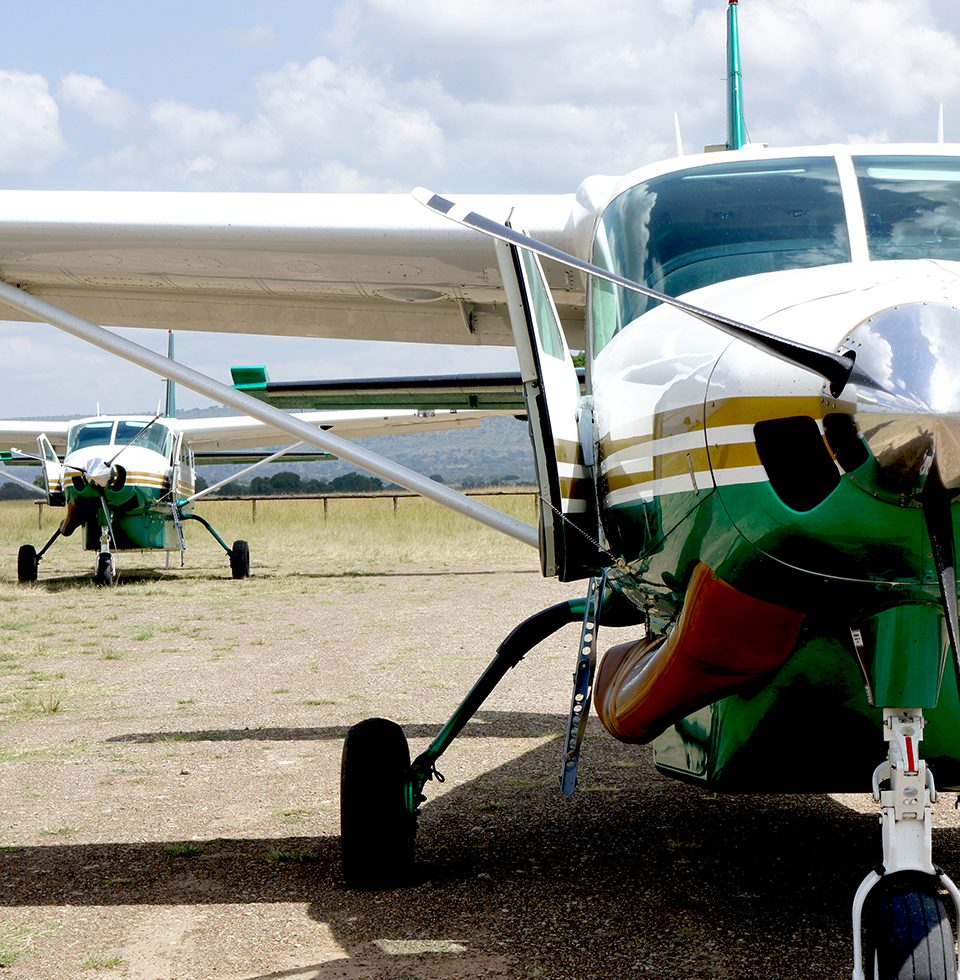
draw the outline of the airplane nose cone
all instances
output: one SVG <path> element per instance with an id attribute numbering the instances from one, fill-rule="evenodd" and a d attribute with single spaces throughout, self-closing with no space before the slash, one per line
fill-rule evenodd
<path id="1" fill-rule="evenodd" d="M 880 489 L 900 495 L 914 496 L 921 490 L 935 459 L 942 483 L 947 489 L 960 489 L 960 309 L 950 304 L 916 303 L 894 307 L 873 316 L 856 327 L 845 340 L 842 346 L 856 352 L 857 377 L 869 377 L 873 383 L 855 382 L 857 429 L 878 464 Z"/>
<path id="2" fill-rule="evenodd" d="M 97 458 L 89 462 L 86 467 L 86 473 L 88 481 L 93 484 L 102 488 L 106 487 L 110 480 L 112 472 L 112 468 L 101 459 Z"/>

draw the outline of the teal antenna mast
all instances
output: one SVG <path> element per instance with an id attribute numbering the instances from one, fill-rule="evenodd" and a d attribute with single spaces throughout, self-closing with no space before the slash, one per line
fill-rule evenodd
<path id="1" fill-rule="evenodd" d="M 170 418 L 176 418 L 176 412 L 175 382 L 169 378 L 166 380 L 165 393 L 165 417 Z M 170 360 L 174 360 L 174 334 L 172 330 L 168 330 L 168 345 L 167 356 Z"/>
<path id="2" fill-rule="evenodd" d="M 735 150 L 742 148 L 747 143 L 743 109 L 742 86 L 742 75 L 738 23 L 738 0 L 728 0 L 727 17 L 727 134 L 726 149 Z"/>

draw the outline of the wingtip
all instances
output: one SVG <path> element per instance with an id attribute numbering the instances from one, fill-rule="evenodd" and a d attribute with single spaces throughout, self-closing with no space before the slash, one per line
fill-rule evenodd
<path id="1" fill-rule="evenodd" d="M 455 207 L 453 202 L 423 187 L 417 187 L 412 192 L 413 196 L 422 204 L 431 210 L 438 214 L 453 217 L 451 213 Z"/>
<path id="2" fill-rule="evenodd" d="M 417 186 L 411 191 L 411 195 L 420 203 L 428 207 L 430 202 L 434 195 L 433 192 L 426 188 L 421 186 Z"/>

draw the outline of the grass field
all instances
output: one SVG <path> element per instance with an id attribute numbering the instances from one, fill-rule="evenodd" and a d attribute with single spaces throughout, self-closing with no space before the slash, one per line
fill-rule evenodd
<path id="1" fill-rule="evenodd" d="M 198 501 L 194 512 L 211 522 L 228 545 L 238 538 L 249 541 L 254 574 L 295 573 L 302 571 L 354 574 L 372 568 L 391 569 L 410 563 L 437 563 L 444 565 L 481 561 L 491 567 L 536 567 L 537 557 L 531 549 L 503 535 L 422 498 L 400 498 L 396 511 L 391 497 L 329 500 L 325 519 L 323 500 L 268 498 L 256 502 L 235 500 Z M 31 543 L 39 549 L 54 532 L 64 513 L 62 509 L 44 506 L 42 526 L 38 528 L 38 505 L 27 501 L 0 501 L 0 582 L 16 581 L 16 554 L 20 544 Z M 83 551 L 80 532 L 56 542 L 40 563 L 40 581 L 93 573 L 95 553 Z M 209 570 L 227 564 L 223 550 L 198 523 L 186 523 L 187 550 L 183 567 L 188 571 Z M 533 495 L 474 497 L 530 524 L 537 519 Z M 163 552 L 129 552 L 118 555 L 117 568 L 121 575 L 132 570 L 164 571 L 167 559 Z M 170 564 L 179 570 L 179 555 L 171 555 Z"/>

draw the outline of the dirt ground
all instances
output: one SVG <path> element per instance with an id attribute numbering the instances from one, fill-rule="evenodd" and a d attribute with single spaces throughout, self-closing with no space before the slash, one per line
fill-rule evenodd
<path id="1" fill-rule="evenodd" d="M 858 882 L 879 857 L 879 828 L 867 797 L 717 797 L 657 775 L 647 750 L 618 745 L 592 724 L 584 752 L 580 791 L 566 802 L 556 787 L 578 628 L 568 626 L 515 669 L 439 764 L 446 782 L 429 784 L 419 832 L 417 878 L 408 888 L 364 893 L 345 889 L 338 867 L 338 762 L 345 729 L 365 716 L 380 715 L 403 723 L 415 753 L 427 744 L 517 620 L 577 590 L 542 579 L 531 569 L 413 567 L 359 575 L 260 570 L 253 578 L 235 583 L 221 567 L 125 577 L 111 590 L 51 578 L 31 588 L 0 581 L 0 963 L 0 976 L 28 980 L 105 977 L 241 980 L 395 978 L 847 978 L 851 967 L 848 909 Z M 960 827 L 951 798 L 940 803 L 934 854 L 949 873 L 960 870 Z"/>

